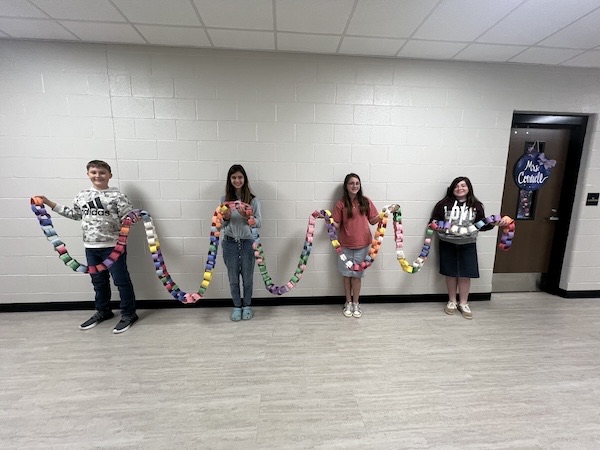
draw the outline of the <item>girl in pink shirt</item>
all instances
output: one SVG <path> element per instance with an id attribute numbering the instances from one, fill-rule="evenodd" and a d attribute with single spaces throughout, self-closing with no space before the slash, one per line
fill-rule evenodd
<path id="1" fill-rule="evenodd" d="M 338 238 L 347 260 L 355 264 L 359 264 L 365 260 L 372 241 L 372 236 L 369 224 L 374 225 L 378 223 L 379 217 L 377 209 L 371 200 L 363 195 L 360 178 L 357 174 L 351 173 L 345 176 L 343 187 L 344 193 L 343 198 L 336 203 L 332 217 L 338 233 Z M 362 314 L 359 304 L 359 300 L 361 285 L 361 279 L 365 276 L 365 271 L 353 271 L 346 266 L 345 262 L 338 258 L 338 269 L 344 279 L 345 303 L 343 311 L 344 316 L 360 318 Z"/>

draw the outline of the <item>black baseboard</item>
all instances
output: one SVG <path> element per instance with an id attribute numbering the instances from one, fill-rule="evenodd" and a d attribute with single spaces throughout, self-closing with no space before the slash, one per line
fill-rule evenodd
<path id="1" fill-rule="evenodd" d="M 565 298 L 600 298 L 600 290 L 596 290 L 574 291 L 568 291 L 561 289 L 557 289 L 555 295 Z"/>
<path id="2" fill-rule="evenodd" d="M 0 304 L 0 313 L 6 312 L 66 311 L 73 310 L 94 310 L 93 301 L 79 302 L 18 303 Z M 257 298 L 252 300 L 252 306 L 312 305 L 329 304 L 341 304 L 345 301 L 343 296 L 313 297 L 289 297 Z M 227 307 L 232 306 L 231 299 L 214 299 L 212 300 L 201 300 L 195 304 L 185 305 L 175 300 L 139 300 L 135 302 L 138 309 L 194 308 L 211 307 Z M 364 303 L 404 303 L 427 302 L 446 302 L 448 298 L 446 294 L 424 294 L 420 295 L 369 295 L 361 296 L 360 301 Z M 474 293 L 469 296 L 469 301 L 491 301 L 491 293 Z M 115 301 L 110 303 L 114 310 L 119 309 L 119 303 Z"/>

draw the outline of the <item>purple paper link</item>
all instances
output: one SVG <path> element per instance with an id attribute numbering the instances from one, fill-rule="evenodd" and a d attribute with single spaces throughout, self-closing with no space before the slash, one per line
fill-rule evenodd
<path id="1" fill-rule="evenodd" d="M 486 217 L 484 220 L 485 223 L 488 224 L 492 223 L 494 221 L 494 217 L 492 216 L 488 216 L 490 217 Z"/>
<path id="2" fill-rule="evenodd" d="M 114 263 L 114 261 L 110 259 L 106 258 L 102 263 L 103 264 L 107 267 L 105 268 L 110 268 Z"/>
<path id="3" fill-rule="evenodd" d="M 215 261 L 215 259 L 216 259 L 214 255 L 210 254 L 209 253 L 207 260 L 213 262 L 211 261 Z"/>
<path id="4" fill-rule="evenodd" d="M 509 239 L 504 242 L 507 247 L 512 245 L 512 240 Z"/>
<path id="5" fill-rule="evenodd" d="M 42 208 L 41 208 L 36 205 L 31 205 L 31 208 L 34 213 L 34 214 L 38 215 L 43 214 L 40 212 Z"/>
<path id="6" fill-rule="evenodd" d="M 430 247 L 429 245 L 423 245 L 422 250 L 425 251 L 429 251 Z"/>
<path id="7" fill-rule="evenodd" d="M 428 253 L 426 252 L 421 252 L 421 254 L 419 256 L 423 258 L 427 257 L 428 255 Z"/>
<path id="8" fill-rule="evenodd" d="M 278 294 L 281 295 L 285 294 L 288 291 L 286 286 L 280 286 L 278 290 Z"/>
<path id="9" fill-rule="evenodd" d="M 154 261 L 158 261 L 159 257 L 159 255 L 155 253 L 152 253 L 152 258 Z"/>
<path id="10" fill-rule="evenodd" d="M 276 287 L 274 284 L 269 286 L 268 287 L 267 289 L 273 294 L 275 294 L 277 289 L 277 285 Z"/>
<path id="11" fill-rule="evenodd" d="M 215 243 L 217 241 L 217 237 L 213 235 L 210 236 L 210 241 L 211 243 Z"/>
<path id="12" fill-rule="evenodd" d="M 444 224 L 443 228 L 445 229 L 449 229 L 451 227 L 451 223 L 449 220 L 448 222 L 444 222 Z"/>
<path id="13" fill-rule="evenodd" d="M 514 232 L 508 232 L 507 235 L 508 238 L 512 240 L 514 237 Z"/>
<path id="14" fill-rule="evenodd" d="M 49 219 L 43 219 L 39 220 L 40 225 L 44 226 L 47 225 L 52 225 L 52 221 Z"/>

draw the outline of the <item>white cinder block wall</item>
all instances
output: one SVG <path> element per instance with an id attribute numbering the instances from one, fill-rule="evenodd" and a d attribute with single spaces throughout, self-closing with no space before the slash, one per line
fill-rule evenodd
<path id="1" fill-rule="evenodd" d="M 430 211 L 454 176 L 469 175 L 489 214 L 499 213 L 512 112 L 593 113 L 586 143 L 573 222 L 561 287 L 567 290 L 600 290 L 600 207 L 584 207 L 586 191 L 600 191 L 600 144 L 596 114 L 600 108 L 600 71 L 591 69 L 361 58 L 123 46 L 88 45 L 0 40 L 0 249 L 0 303 L 91 300 L 90 278 L 65 268 L 43 236 L 29 208 L 28 197 L 39 193 L 59 202 L 70 202 L 77 192 L 89 185 L 84 166 L 90 159 L 104 159 L 113 166 L 113 184 L 129 196 L 136 207 L 148 210 L 154 217 L 169 270 L 182 289 L 194 292 L 199 286 L 208 247 L 210 219 L 225 186 L 226 172 L 233 162 L 246 166 L 253 190 L 262 199 L 264 224 L 261 233 L 270 272 L 277 285 L 289 281 L 301 250 L 308 216 L 314 209 L 333 208 L 346 173 L 353 171 L 362 176 L 364 192 L 380 208 L 389 203 L 402 204 L 407 253 L 412 261 L 419 252 Z M 442 278 L 437 274 L 436 254 L 416 276 L 403 273 L 396 262 L 393 239 L 387 236 L 381 254 L 365 279 L 363 294 L 421 294 L 446 292 Z M 290 296 L 331 296 L 343 293 L 332 250 L 321 223 L 305 276 Z M 129 264 L 139 299 L 170 299 L 155 274 L 140 224 L 131 232 Z M 481 278 L 474 283 L 473 292 L 490 292 L 496 235 L 496 230 L 479 237 Z M 75 257 L 84 260 L 78 223 L 54 216 L 55 227 Z M 229 298 L 225 269 L 220 258 L 207 298 Z M 256 273 L 255 297 L 270 297 Z"/>

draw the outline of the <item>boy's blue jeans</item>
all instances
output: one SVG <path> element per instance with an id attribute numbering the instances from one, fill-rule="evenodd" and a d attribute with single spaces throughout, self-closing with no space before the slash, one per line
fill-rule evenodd
<path id="1" fill-rule="evenodd" d="M 133 287 L 126 264 L 126 250 L 109 269 L 98 273 L 90 274 L 95 293 L 95 306 L 96 310 L 105 312 L 111 309 L 110 304 L 111 296 L 110 275 L 113 279 L 113 283 L 119 289 L 121 314 L 124 317 L 130 317 L 134 315 L 136 310 L 135 301 L 135 295 Z M 112 252 L 114 247 L 106 248 L 85 248 L 88 265 L 96 265 L 102 263 Z"/>
<path id="2" fill-rule="evenodd" d="M 252 247 L 253 239 L 245 239 L 236 241 L 226 236 L 222 241 L 223 255 L 224 262 L 227 268 L 231 295 L 235 307 L 250 306 L 253 288 L 253 277 L 255 262 L 254 251 Z M 241 275 L 243 286 L 243 300 L 240 295 L 240 277 Z"/>

